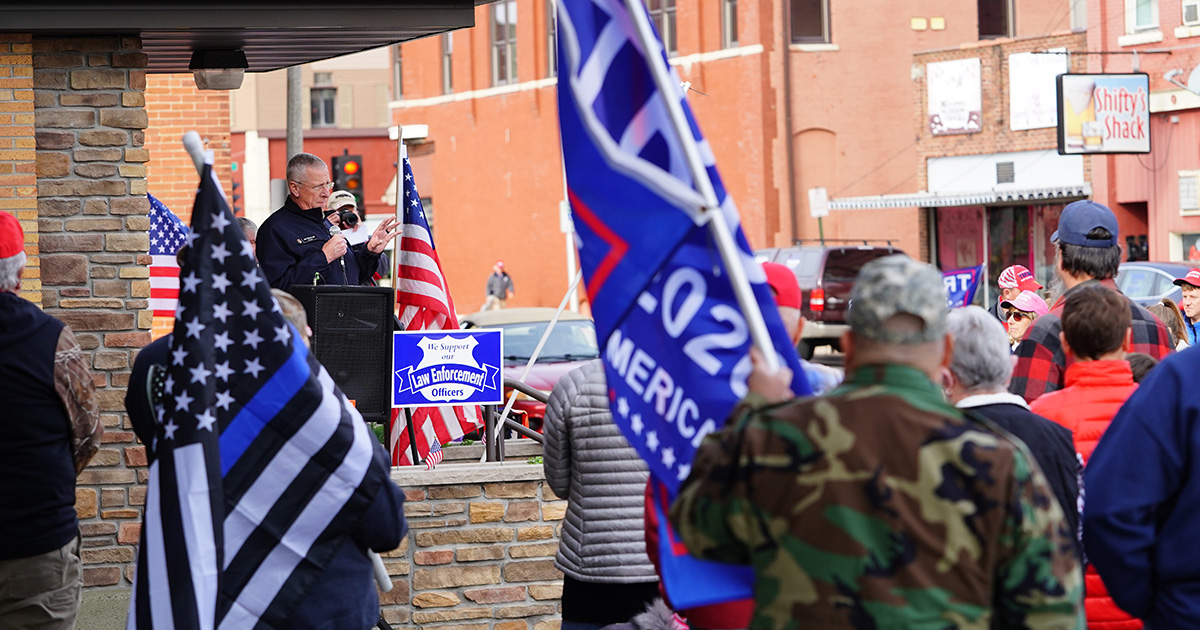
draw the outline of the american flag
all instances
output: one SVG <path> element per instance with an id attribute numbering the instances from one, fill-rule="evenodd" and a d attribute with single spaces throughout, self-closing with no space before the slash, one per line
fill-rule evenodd
<path id="1" fill-rule="evenodd" d="M 317 575 L 324 570 L 349 528 L 388 477 L 387 457 L 362 420 L 284 317 L 256 266 L 254 254 L 227 205 L 209 166 L 204 171 L 193 214 L 192 246 L 182 269 L 180 300 L 162 396 L 155 409 L 159 422 L 156 459 L 151 463 L 140 551 L 127 628 L 277 629 L 289 627 L 288 617 Z"/>
<path id="2" fill-rule="evenodd" d="M 426 470 L 431 470 L 443 460 L 443 454 L 441 444 L 435 441 L 429 454 L 425 460 L 425 464 Z"/>
<path id="3" fill-rule="evenodd" d="M 441 268 L 413 176 L 410 164 L 406 156 L 403 161 L 403 217 L 398 249 L 397 299 L 400 306 L 400 320 L 406 330 L 455 330 L 459 328 L 453 302 Z M 432 445 L 455 441 L 481 426 L 479 407 L 453 405 L 413 408 L 412 417 L 419 459 L 430 456 Z M 392 463 L 398 465 L 412 465 L 409 434 L 398 420 L 402 415 L 393 414 L 391 432 Z"/>
<path id="4" fill-rule="evenodd" d="M 176 215 L 154 196 L 147 194 L 151 207 L 149 215 L 150 223 L 150 295 L 149 306 L 155 317 L 174 317 L 178 298 L 179 282 L 179 269 L 176 257 L 177 252 L 186 240 L 189 230 Z"/>

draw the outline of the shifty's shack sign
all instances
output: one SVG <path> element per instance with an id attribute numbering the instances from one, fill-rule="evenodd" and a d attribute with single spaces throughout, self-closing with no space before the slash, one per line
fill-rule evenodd
<path id="1" fill-rule="evenodd" d="M 1063 154 L 1101 153 L 1107 154 L 1126 153 L 1149 153 L 1151 149 L 1149 112 L 1149 78 L 1146 73 L 1131 74 L 1063 74 L 1058 76 L 1057 89 L 1058 113 L 1058 153 Z"/>

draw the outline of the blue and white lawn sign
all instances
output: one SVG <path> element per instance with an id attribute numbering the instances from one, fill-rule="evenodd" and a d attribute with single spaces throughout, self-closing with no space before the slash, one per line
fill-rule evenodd
<path id="1" fill-rule="evenodd" d="M 403 331 L 394 333 L 393 378 L 393 407 L 403 407 L 454 404 L 489 405 L 503 403 L 501 372 L 502 350 L 502 330 L 472 330 L 468 331 Z"/>

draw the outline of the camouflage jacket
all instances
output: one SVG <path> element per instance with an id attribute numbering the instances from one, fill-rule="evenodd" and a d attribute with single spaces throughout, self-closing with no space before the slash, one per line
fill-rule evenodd
<path id="1" fill-rule="evenodd" d="M 1066 629 L 1084 627 L 1082 574 L 1074 552 L 1073 536 L 1043 477 L 1025 448 L 979 417 L 968 417 L 944 401 L 941 391 L 916 369 L 893 365 L 861 367 L 827 397 L 809 398 L 757 409 L 751 400 L 742 401 L 725 430 L 706 437 L 669 516 L 692 554 L 706 559 L 753 565 L 756 576 L 753 628 L 897 628 L 962 629 L 1011 628 Z"/>

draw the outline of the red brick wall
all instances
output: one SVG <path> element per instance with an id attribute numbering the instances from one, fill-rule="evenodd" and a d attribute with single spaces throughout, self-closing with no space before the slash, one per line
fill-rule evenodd
<path id="1" fill-rule="evenodd" d="M 194 164 L 182 145 L 183 134 L 190 130 L 197 131 L 206 142 L 206 147 L 214 151 L 214 169 L 228 197 L 232 194 L 231 181 L 230 105 L 228 91 L 198 90 L 191 74 L 153 74 L 147 76 L 145 103 L 150 122 L 146 132 L 146 148 L 149 152 L 147 179 L 149 192 L 161 201 L 185 222 L 189 222 L 198 179 Z"/>
<path id="2" fill-rule="evenodd" d="M 1057 148 L 1057 130 L 1052 128 L 1012 131 L 1009 124 L 1008 57 L 1012 54 L 1064 47 L 1072 51 L 1086 50 L 1086 34 L 1078 33 L 1034 38 L 988 42 L 914 55 L 913 60 L 918 76 L 913 82 L 912 98 L 914 103 L 913 132 L 917 139 L 918 175 L 916 182 L 921 190 L 927 187 L 926 159 L 936 157 L 971 155 L 1053 149 Z M 927 93 L 925 67 L 929 63 L 978 57 L 981 61 L 982 131 L 974 134 L 935 136 L 930 132 L 927 117 Z M 1087 62 L 1086 55 L 1071 55 L 1072 72 L 1085 72 Z M 1088 174 L 1090 161 L 1085 159 L 1085 178 Z"/>

